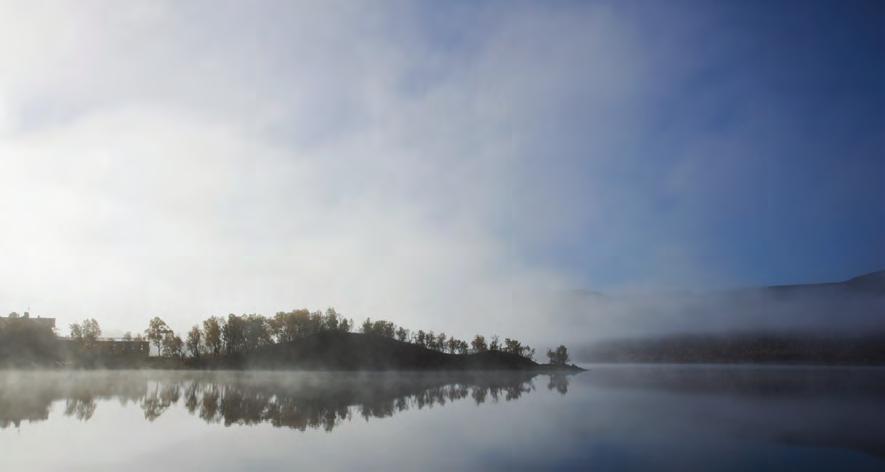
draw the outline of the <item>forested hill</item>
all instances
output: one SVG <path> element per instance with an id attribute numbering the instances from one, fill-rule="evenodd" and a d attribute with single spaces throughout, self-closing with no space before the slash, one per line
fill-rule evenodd
<path id="1" fill-rule="evenodd" d="M 422 346 L 381 336 L 339 332 L 321 332 L 294 342 L 269 345 L 250 353 L 223 362 L 233 362 L 237 367 L 256 368 L 295 368 L 309 370 L 517 370 L 527 370 L 541 368 L 540 364 L 521 356 L 501 351 L 488 351 L 470 354 L 452 354 L 428 349 Z"/>
<path id="2" fill-rule="evenodd" d="M 340 316 L 332 307 L 324 313 L 303 309 L 277 313 L 272 319 L 256 314 L 239 316 L 230 313 L 227 318 L 211 317 L 189 330 L 186 343 L 157 316 L 150 320 L 144 337 L 127 334 L 121 339 L 100 338 L 101 330 L 97 320 L 88 319 L 70 326 L 71 337 L 56 337 L 51 323 L 36 322 L 27 315 L 10 314 L 8 318 L 0 318 L 0 367 L 150 368 L 167 369 L 189 368 L 204 369 L 240 368 L 326 370 L 546 370 L 580 371 L 578 367 L 568 366 L 569 356 L 565 345 L 546 351 L 551 364 L 539 365 L 532 360 L 535 350 L 515 339 L 505 338 L 503 343 L 494 335 L 487 344 L 485 336 L 477 334 L 470 343 L 442 333 L 436 334 L 419 330 L 412 335 L 410 331 L 389 321 L 365 319 L 359 334 L 350 332 L 353 322 Z M 151 356 L 151 344 L 158 355 Z"/>

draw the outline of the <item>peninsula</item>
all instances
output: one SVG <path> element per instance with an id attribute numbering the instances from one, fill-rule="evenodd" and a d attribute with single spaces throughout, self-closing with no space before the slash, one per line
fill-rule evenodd
<path id="1" fill-rule="evenodd" d="M 54 319 L 14 313 L 0 320 L 0 368 L 46 368 L 251 369 L 460 371 L 469 370 L 507 370 L 561 372 L 576 372 L 584 370 L 570 363 L 568 351 L 564 345 L 547 351 L 549 363 L 541 364 L 534 361 L 535 350 L 515 339 L 477 335 L 469 342 L 432 331 L 418 330 L 414 332 L 388 321 L 366 319 L 354 333 L 354 323 L 331 308 L 323 312 L 304 309 L 278 313 L 270 318 L 256 314 L 209 318 L 192 328 L 183 339 L 158 317 L 151 319 L 142 334 L 126 333 L 122 338 L 102 338 L 100 324 L 92 318 L 70 325 L 70 336 L 57 336 Z"/>

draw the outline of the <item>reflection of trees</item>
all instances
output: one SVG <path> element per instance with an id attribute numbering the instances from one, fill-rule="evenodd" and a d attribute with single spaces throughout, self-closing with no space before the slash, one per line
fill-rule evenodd
<path id="1" fill-rule="evenodd" d="M 177 403 L 180 397 L 180 391 L 181 387 L 177 384 L 171 384 L 163 385 L 157 382 L 148 392 L 141 401 L 141 407 L 144 412 L 145 419 L 152 422 L 158 418 L 171 406 Z"/>
<path id="2" fill-rule="evenodd" d="M 208 422 L 247 425 L 264 423 L 301 430 L 318 429 L 330 431 L 342 422 L 351 420 L 355 415 L 364 419 L 389 417 L 412 408 L 424 409 L 473 396 L 473 398 L 492 399 L 514 400 L 533 389 L 530 375 L 500 376 L 490 381 L 468 375 L 410 374 L 382 374 L 368 375 L 316 374 L 313 382 L 255 382 L 247 380 L 195 382 L 184 387 L 186 409 Z"/>
<path id="3" fill-rule="evenodd" d="M 20 387 L 14 385 L 4 385 L 0 390 L 0 430 L 13 426 L 17 428 L 22 421 L 36 422 L 48 419 L 49 415 L 49 407 L 53 399 L 49 392 L 39 391 L 29 394 Z"/>
<path id="4" fill-rule="evenodd" d="M 65 416 L 73 416 L 80 420 L 86 421 L 91 419 L 96 409 L 96 403 L 93 397 L 88 397 L 84 398 L 67 398 L 64 412 Z"/>
<path id="5" fill-rule="evenodd" d="M 356 416 L 364 419 L 389 417 L 407 410 L 428 408 L 470 398 L 476 403 L 516 400 L 526 393 L 533 391 L 532 374 L 524 373 L 381 373 L 348 374 L 338 373 L 273 373 L 267 374 L 233 373 L 143 374 L 122 373 L 97 375 L 86 373 L 75 375 L 35 374 L 26 382 L 5 382 L 0 375 L 0 387 L 13 387 L 0 389 L 0 428 L 19 425 L 21 420 L 38 421 L 48 419 L 51 402 L 65 400 L 63 414 L 85 421 L 91 419 L 96 410 L 97 400 L 116 398 L 124 405 L 131 403 L 139 405 L 147 421 L 154 421 L 172 406 L 180 403 L 191 414 L 209 423 L 222 423 L 226 426 L 268 423 L 274 426 L 301 430 L 318 429 L 329 431 Z M 567 380 L 551 378 L 549 385 L 566 385 L 555 388 L 563 394 L 567 389 Z"/>
<path id="6" fill-rule="evenodd" d="M 567 376 L 562 374 L 552 374 L 549 378 L 549 382 L 547 386 L 548 390 L 555 390 L 564 396 L 568 392 L 569 380 Z"/>
<path id="7" fill-rule="evenodd" d="M 144 382 L 125 382 L 120 382 L 119 377 L 102 373 L 79 373 L 74 376 L 67 372 L 9 372 L 0 374 L 0 430 L 10 426 L 19 427 L 22 421 L 34 422 L 48 419 L 52 403 L 64 399 L 63 414 L 85 421 L 90 420 L 95 412 L 98 400 L 119 399 L 122 404 L 144 397 L 145 386 Z"/>

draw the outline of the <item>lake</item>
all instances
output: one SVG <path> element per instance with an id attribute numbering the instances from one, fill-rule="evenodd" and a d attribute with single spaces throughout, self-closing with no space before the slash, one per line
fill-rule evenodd
<path id="1" fill-rule="evenodd" d="M 505 469 L 684 470 L 885 470 L 885 368 L 844 368 L 717 366 L 643 366 L 605 365 L 571 376 L 494 373 L 425 374 L 417 373 L 192 372 L 123 371 L 69 372 L 0 372 L 0 470 L 294 470 L 486 470 Z"/>

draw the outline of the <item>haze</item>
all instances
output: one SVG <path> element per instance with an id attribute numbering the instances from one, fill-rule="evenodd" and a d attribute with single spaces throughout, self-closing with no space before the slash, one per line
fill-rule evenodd
<path id="1" fill-rule="evenodd" d="M 160 316 L 180 332 L 210 315 L 333 307 L 357 320 L 370 316 L 465 337 L 478 332 L 518 337 L 532 344 L 626 332 L 630 326 L 665 330 L 672 319 L 631 305 L 629 310 L 568 302 L 575 290 L 657 293 L 842 280 L 885 267 L 885 43 L 882 2 L 832 2 L 716 4 L 705 2 L 537 2 L 159 2 L 58 2 L 0 1 L 0 250 L 0 309 L 57 317 L 60 328 L 88 316 L 100 320 L 107 334 L 142 330 L 151 316 Z M 800 320 L 803 310 L 792 310 L 786 320 Z M 702 314 L 677 326 L 704 323 Z"/>

